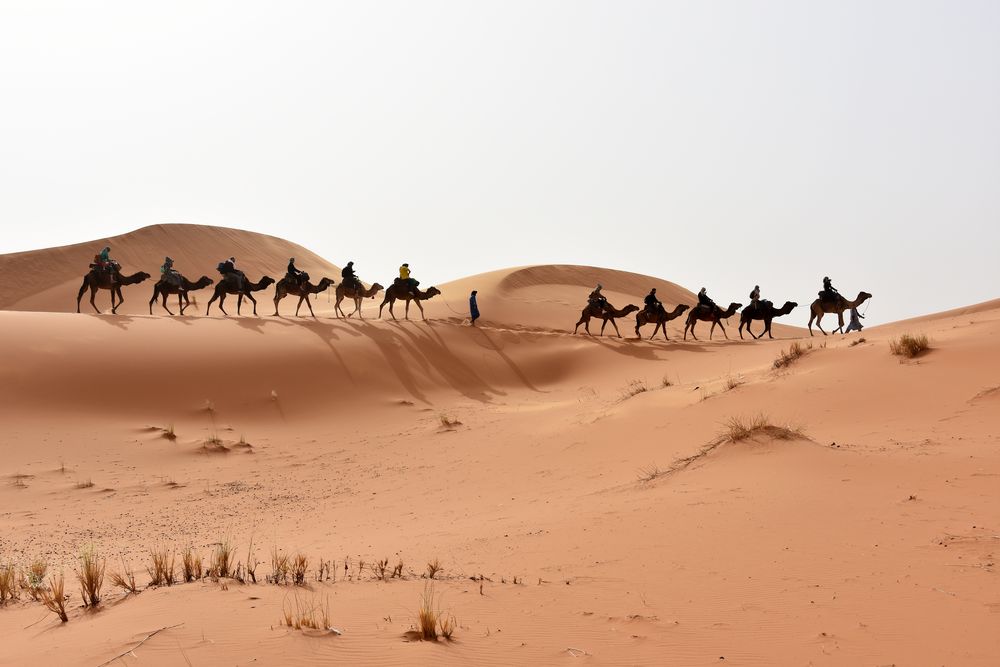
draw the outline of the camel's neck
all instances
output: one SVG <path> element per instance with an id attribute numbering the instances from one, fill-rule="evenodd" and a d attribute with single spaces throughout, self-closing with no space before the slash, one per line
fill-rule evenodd
<path id="1" fill-rule="evenodd" d="M 855 308 L 866 300 L 866 295 L 862 292 L 860 292 L 855 300 L 846 302 L 848 308 Z"/>

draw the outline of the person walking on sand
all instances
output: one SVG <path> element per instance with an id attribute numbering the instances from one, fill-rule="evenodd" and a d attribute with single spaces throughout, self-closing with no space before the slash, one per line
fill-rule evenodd
<path id="1" fill-rule="evenodd" d="M 480 317 L 480 313 L 477 302 L 477 290 L 472 290 L 470 296 L 469 303 L 471 320 L 470 325 L 474 327 L 476 320 Z"/>
<path id="2" fill-rule="evenodd" d="M 856 307 L 850 309 L 850 321 L 844 332 L 845 334 L 855 330 L 860 332 L 864 326 L 860 323 L 860 319 L 864 319 L 865 316 L 859 313 Z"/>

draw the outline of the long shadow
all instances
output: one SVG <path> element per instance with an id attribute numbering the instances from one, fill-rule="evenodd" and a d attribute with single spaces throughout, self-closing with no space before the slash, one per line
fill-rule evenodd
<path id="1" fill-rule="evenodd" d="M 123 330 L 128 330 L 131 323 L 135 321 L 135 316 L 111 314 L 109 313 L 83 313 L 100 321 L 112 325 Z"/>
<path id="2" fill-rule="evenodd" d="M 533 391 L 541 393 L 548 393 L 544 390 L 540 389 L 534 384 L 514 361 L 503 350 L 500 344 L 489 335 L 486 331 L 481 328 L 475 327 L 469 327 L 469 329 L 473 329 L 485 342 L 510 369 L 527 388 Z M 444 344 L 442 340 L 441 344 Z"/>
<path id="3" fill-rule="evenodd" d="M 410 351 L 428 371 L 432 368 L 439 374 L 456 390 L 468 397 L 481 402 L 489 402 L 491 395 L 502 396 L 507 394 L 492 386 L 449 349 L 440 336 L 433 332 L 431 323 L 427 322 L 427 327 L 409 327 L 399 324 L 399 332 L 411 340 Z M 428 356 L 427 351 L 428 346 L 432 355 L 443 357 L 441 362 Z M 470 383 L 480 386 L 478 391 L 470 391 L 468 387 Z"/>
<path id="4" fill-rule="evenodd" d="M 417 385 L 415 376 L 408 369 L 407 359 L 402 355 L 401 348 L 405 348 L 405 344 L 400 337 L 392 332 L 384 330 L 380 327 L 364 322 L 352 322 L 341 320 L 346 326 L 371 339 L 386 360 L 398 379 L 400 384 L 411 396 L 424 403 L 430 402 Z"/>

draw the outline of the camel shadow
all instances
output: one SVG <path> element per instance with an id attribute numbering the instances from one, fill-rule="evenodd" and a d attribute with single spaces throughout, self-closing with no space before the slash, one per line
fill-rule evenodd
<path id="1" fill-rule="evenodd" d="M 104 323 L 110 324 L 120 329 L 127 331 L 136 318 L 136 316 L 99 313 L 87 313 L 86 315 Z"/>
<path id="2" fill-rule="evenodd" d="M 442 376 L 451 387 L 469 398 L 486 403 L 496 396 L 505 396 L 506 393 L 492 386 L 449 349 L 447 345 L 433 329 L 434 325 L 428 320 L 425 327 L 410 329 L 401 323 L 397 325 L 402 335 L 410 338 L 409 348 L 414 357 L 428 373 L 433 370 Z M 470 389 L 469 385 L 476 386 L 477 390 Z"/>
<path id="3" fill-rule="evenodd" d="M 402 386 L 411 396 L 424 403 L 431 403 L 418 386 L 414 374 L 408 370 L 407 359 L 400 350 L 407 347 L 401 337 L 380 327 L 359 321 L 353 322 L 341 320 L 349 329 L 354 329 L 357 334 L 365 336 L 373 342 L 387 361 Z"/>

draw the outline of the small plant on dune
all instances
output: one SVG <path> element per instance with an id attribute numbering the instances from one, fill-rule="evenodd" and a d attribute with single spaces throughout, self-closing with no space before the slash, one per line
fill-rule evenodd
<path id="1" fill-rule="evenodd" d="M 450 416 L 442 412 L 439 416 L 439 420 L 442 428 L 447 429 L 452 429 L 463 424 L 458 419 Z"/>
<path id="2" fill-rule="evenodd" d="M 43 605 L 57 616 L 64 623 L 68 621 L 65 605 L 64 581 L 64 577 L 61 573 L 57 579 L 54 575 L 50 578 L 49 588 L 40 589 L 40 597 Z"/>
<path id="3" fill-rule="evenodd" d="M 417 626 L 420 637 L 424 640 L 436 640 L 438 636 L 438 622 L 440 614 L 436 607 L 433 585 L 428 582 L 425 586 L 424 591 L 420 599 L 420 603 L 417 616 Z"/>
<path id="4" fill-rule="evenodd" d="M 913 358 L 921 354 L 929 349 L 929 342 L 927 336 L 923 334 L 915 336 L 910 334 L 904 334 L 899 337 L 890 340 L 890 350 L 893 355 L 909 358 Z"/>
<path id="5" fill-rule="evenodd" d="M 269 582 L 276 585 L 288 583 L 291 567 L 289 554 L 280 552 L 276 546 L 272 548 L 271 557 L 271 573 L 268 578 Z"/>
<path id="6" fill-rule="evenodd" d="M 866 342 L 866 340 L 863 336 L 851 342 L 849 346 L 852 347 L 862 344 Z"/>
<path id="7" fill-rule="evenodd" d="M 657 466 L 653 465 L 645 466 L 639 469 L 638 474 L 638 480 L 642 482 L 651 482 L 663 475 L 664 471 Z"/>
<path id="8" fill-rule="evenodd" d="M 404 564 L 402 560 L 400 560 L 393 569 L 392 578 L 402 578 L 403 574 L 403 570 Z"/>
<path id="9" fill-rule="evenodd" d="M 306 574 L 308 569 L 308 559 L 303 553 L 297 553 L 291 560 L 291 572 L 292 582 L 294 585 L 303 586 L 305 585 Z"/>
<path id="10" fill-rule="evenodd" d="M 718 438 L 719 442 L 737 442 L 748 439 L 760 434 L 779 440 L 789 440 L 803 437 L 801 430 L 779 425 L 772 424 L 766 414 L 761 413 L 750 418 L 742 417 L 731 417 L 725 424 L 725 428 Z"/>
<path id="11" fill-rule="evenodd" d="M 27 488 L 26 479 L 30 476 L 28 475 L 19 473 L 15 473 L 12 479 L 12 484 L 17 488 L 23 489 Z"/>
<path id="12" fill-rule="evenodd" d="M 126 595 L 139 593 L 136 583 L 134 574 L 125 562 L 123 556 L 121 559 L 121 572 L 114 571 L 110 574 L 110 578 L 112 585 L 124 591 Z"/>
<path id="13" fill-rule="evenodd" d="M 5 565 L 0 565 L 0 604 L 5 604 L 10 601 L 18 600 L 17 569 L 13 562 L 9 562 Z"/>
<path id="14" fill-rule="evenodd" d="M 439 560 L 440 559 L 435 558 L 434 560 L 427 563 L 427 577 L 430 579 L 434 579 L 437 573 L 443 569 Z"/>
<path id="15" fill-rule="evenodd" d="M 388 559 L 383 559 L 377 561 L 370 566 L 373 573 L 378 580 L 385 581 L 388 569 Z"/>
<path id="16" fill-rule="evenodd" d="M 296 593 L 293 604 L 286 599 L 283 603 L 283 613 L 281 621 L 283 625 L 297 630 L 304 629 L 320 630 L 324 631 L 332 630 L 329 609 L 329 601 L 328 597 L 321 600 L 312 599 L 304 602 Z"/>
<path id="17" fill-rule="evenodd" d="M 625 387 L 620 390 L 620 394 L 619 403 L 637 395 L 648 391 L 648 387 L 645 381 L 637 379 L 633 379 L 628 382 Z"/>
<path id="18" fill-rule="evenodd" d="M 452 615 L 440 614 L 438 622 L 440 636 L 446 640 L 451 641 L 457 626 L 457 619 Z"/>
<path id="19" fill-rule="evenodd" d="M 780 353 L 773 363 L 773 369 L 779 369 L 786 368 L 800 358 L 808 353 L 813 347 L 812 343 L 805 345 L 798 342 L 793 342 L 787 350 Z"/>
<path id="20" fill-rule="evenodd" d="M 203 575 L 203 562 L 201 554 L 195 551 L 192 546 L 187 546 L 182 553 L 182 566 L 183 582 L 188 583 L 201 579 Z"/>
<path id="21" fill-rule="evenodd" d="M 36 558 L 22 573 L 21 586 L 31 597 L 35 601 L 39 601 L 40 589 L 44 588 L 48 565 L 44 559 Z"/>
<path id="22" fill-rule="evenodd" d="M 150 565 L 146 568 L 151 580 L 150 581 L 150 586 L 160 586 L 164 585 L 171 586 L 175 581 L 175 556 L 169 548 L 165 547 L 158 547 L 150 550 Z"/>
<path id="23" fill-rule="evenodd" d="M 83 601 L 85 607 L 96 607 L 101 602 L 101 590 L 103 586 L 106 562 L 92 545 L 85 548 L 80 557 L 80 568 L 76 574 L 81 590 Z"/>
<path id="24" fill-rule="evenodd" d="M 661 387 L 663 388 L 667 388 L 673 386 L 673 382 L 671 381 L 667 375 L 664 375 L 661 382 Z"/>
<path id="25" fill-rule="evenodd" d="M 740 377 L 735 377 L 731 375 L 727 375 L 724 380 L 723 385 L 725 391 L 729 391 L 735 389 L 746 382 Z"/>
<path id="26" fill-rule="evenodd" d="M 175 440 L 177 436 L 176 436 L 174 424 L 170 423 L 168 426 L 162 429 L 162 437 L 171 440 Z"/>
<path id="27" fill-rule="evenodd" d="M 220 578 L 228 578 L 233 572 L 234 547 L 227 536 L 217 544 L 212 556 L 210 572 L 212 576 Z"/>
<path id="28" fill-rule="evenodd" d="M 92 488 L 94 485 L 93 480 L 89 478 L 84 481 L 78 481 L 74 487 L 78 489 L 83 489 Z"/>

